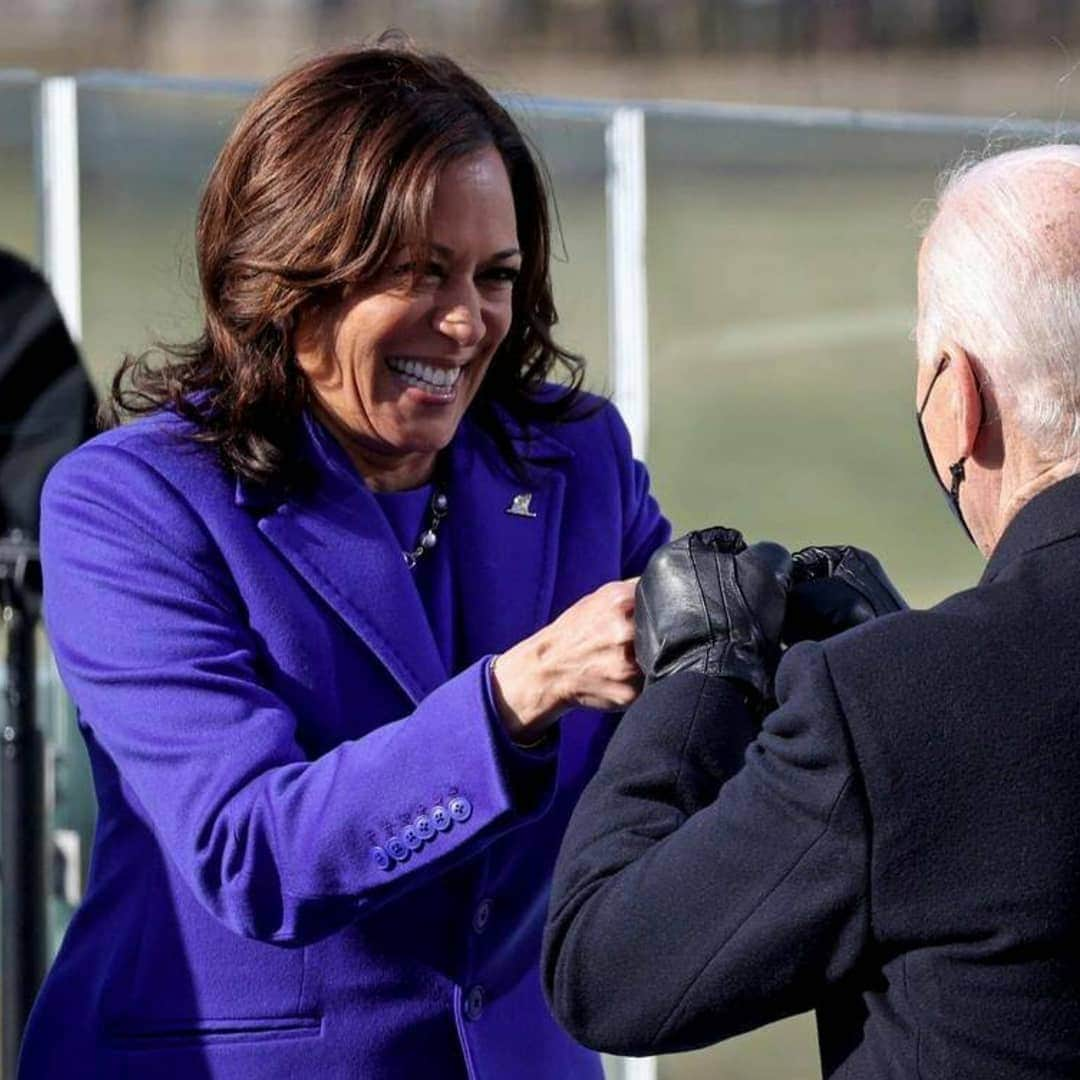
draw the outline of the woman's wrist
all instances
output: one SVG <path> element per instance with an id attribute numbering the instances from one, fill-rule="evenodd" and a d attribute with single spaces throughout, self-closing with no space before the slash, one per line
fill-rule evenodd
<path id="1" fill-rule="evenodd" d="M 490 668 L 491 686 L 501 722 L 512 741 L 524 746 L 541 741 L 547 729 L 566 708 L 557 689 L 558 683 L 547 663 L 549 651 L 536 634 L 494 658 Z"/>

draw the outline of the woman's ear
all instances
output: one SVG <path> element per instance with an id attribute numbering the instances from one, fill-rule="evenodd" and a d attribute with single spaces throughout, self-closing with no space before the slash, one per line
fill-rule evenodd
<path id="1" fill-rule="evenodd" d="M 292 314 L 288 320 L 287 338 L 301 370 L 313 375 L 325 369 L 326 365 L 331 364 L 334 356 L 339 304 L 327 298 L 312 298 L 300 305 Z"/>

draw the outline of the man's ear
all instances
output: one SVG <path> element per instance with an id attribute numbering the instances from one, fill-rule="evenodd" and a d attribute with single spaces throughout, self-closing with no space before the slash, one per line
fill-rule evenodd
<path id="1" fill-rule="evenodd" d="M 978 369 L 968 352 L 960 346 L 951 345 L 948 349 L 952 403 L 956 420 L 956 433 L 955 460 L 971 457 L 974 452 L 977 439 L 986 419 Z"/>

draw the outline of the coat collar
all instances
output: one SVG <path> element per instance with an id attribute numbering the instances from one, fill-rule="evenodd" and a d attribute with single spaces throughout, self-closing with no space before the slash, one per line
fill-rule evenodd
<path id="1" fill-rule="evenodd" d="M 1042 491 L 1021 508 L 1007 527 L 994 550 L 982 576 L 980 584 L 990 583 L 1007 564 L 1026 554 L 1064 539 L 1080 534 L 1080 476 L 1071 476 Z"/>
<path id="2" fill-rule="evenodd" d="M 259 529 L 294 569 L 368 646 L 414 702 L 418 702 L 449 677 L 415 585 L 393 533 L 370 490 L 364 485 L 341 446 L 317 421 L 305 413 L 302 446 L 317 478 L 309 491 L 288 497 L 238 478 L 235 502 L 257 515 Z M 508 431 L 526 460 L 527 482 L 516 478 L 490 439 L 467 415 L 447 451 L 449 514 L 443 528 L 449 539 L 459 620 L 471 656 L 501 651 L 547 622 L 553 595 L 565 477 L 558 465 L 574 453 L 547 432 L 526 432 L 507 422 Z M 522 494 L 529 511 L 535 518 L 506 512 Z"/>

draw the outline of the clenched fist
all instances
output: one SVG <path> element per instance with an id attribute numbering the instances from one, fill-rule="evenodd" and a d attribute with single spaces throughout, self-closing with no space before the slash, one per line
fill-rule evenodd
<path id="1" fill-rule="evenodd" d="M 770 696 L 793 565 L 788 551 L 778 544 L 763 542 L 748 547 L 738 530 L 718 527 L 689 533 L 656 551 L 638 584 L 635 618 L 637 658 L 649 683 L 678 671 L 693 670 L 743 681 L 763 700 Z"/>
<path id="2" fill-rule="evenodd" d="M 503 723 L 510 736 L 520 742 L 536 741 L 565 710 L 578 706 L 607 710 L 625 709 L 637 698 L 642 686 L 642 674 L 634 656 L 634 598 L 637 579 L 609 582 L 578 601 L 547 626 L 496 658 L 492 673 L 495 695 Z"/>
<path id="3" fill-rule="evenodd" d="M 794 555 L 794 575 L 782 637 L 785 646 L 804 640 L 822 640 L 881 615 L 906 609 L 907 605 L 890 581 L 876 558 L 868 552 L 851 546 L 824 546 L 805 548 Z"/>

